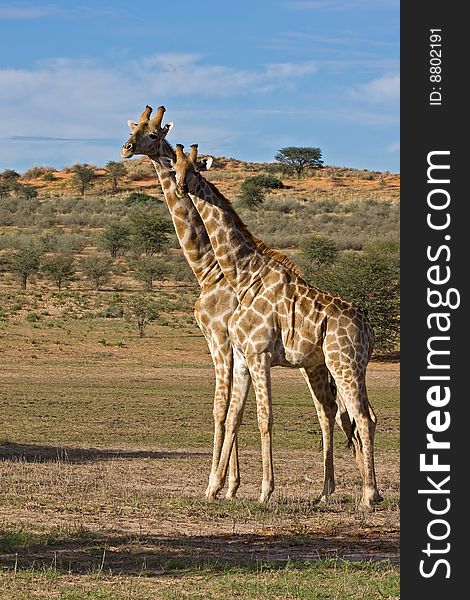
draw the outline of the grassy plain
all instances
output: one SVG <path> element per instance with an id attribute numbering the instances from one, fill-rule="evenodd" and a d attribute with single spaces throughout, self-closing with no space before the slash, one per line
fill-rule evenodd
<path id="1" fill-rule="evenodd" d="M 143 339 L 121 310 L 130 296 L 143 292 L 123 257 L 118 258 L 111 283 L 102 292 L 93 291 L 81 275 L 60 293 L 40 275 L 23 291 L 6 267 L 0 274 L 0 599 L 123 600 L 206 598 L 349 600 L 396 599 L 399 595 L 398 542 L 399 530 L 399 363 L 373 360 L 368 371 L 369 395 L 379 418 L 376 440 L 377 476 L 385 501 L 372 513 L 363 514 L 357 507 L 361 492 L 359 473 L 339 431 L 335 435 L 336 491 L 327 506 L 314 503 L 322 481 L 319 425 L 303 379 L 297 371 L 273 369 L 275 494 L 266 508 L 257 503 L 261 481 L 261 460 L 254 399 L 251 394 L 240 433 L 241 486 L 236 502 L 203 500 L 211 462 L 213 370 L 207 346 L 192 318 L 192 308 L 198 293 L 192 279 L 159 283 L 154 293 L 160 308 L 160 318 L 149 325 Z M 395 239 L 398 235 L 398 176 L 329 167 L 306 178 L 285 180 L 286 188 L 269 194 L 261 211 L 239 210 L 250 229 L 267 242 L 296 256 L 302 236 L 319 233 L 335 237 L 344 248 L 354 250 L 375 239 Z M 95 250 L 101 233 L 110 220 L 127 218 L 126 192 L 132 189 L 158 195 L 155 177 L 147 162 L 131 161 L 126 191 L 110 198 L 99 178 L 92 197 L 74 198 L 69 173 L 55 172 L 53 181 L 33 180 L 39 191 L 38 201 L 27 203 L 10 197 L 0 204 L 0 260 L 27 240 L 49 235 L 78 258 Z M 207 176 L 230 198 L 235 200 L 242 181 L 261 167 L 231 160 L 223 162 Z M 173 239 L 172 258 L 179 253 Z"/>
<path id="2" fill-rule="evenodd" d="M 188 316 L 180 316 L 179 326 L 151 324 L 146 337 L 140 340 L 134 327 L 121 319 L 41 317 L 32 323 L 20 315 L 0 323 L 2 350 L 0 394 L 1 517 L 0 560 L 4 569 L 0 581 L 0 598 L 214 598 L 392 598 L 398 595 L 398 365 L 394 362 L 372 362 L 369 371 L 370 396 L 380 419 L 377 437 L 377 472 L 385 501 L 374 513 L 364 514 L 356 509 L 361 492 L 358 472 L 339 432 L 336 439 L 336 492 L 327 507 L 313 503 L 321 482 L 320 431 L 312 404 L 299 372 L 275 368 L 273 375 L 275 423 L 274 440 L 276 491 L 268 508 L 257 505 L 261 476 L 260 451 L 253 396 L 249 400 L 240 436 L 241 485 L 237 502 L 221 500 L 208 505 L 203 498 L 211 455 L 213 370 L 205 342 Z M 106 293 L 89 293 L 95 307 L 105 300 Z"/>

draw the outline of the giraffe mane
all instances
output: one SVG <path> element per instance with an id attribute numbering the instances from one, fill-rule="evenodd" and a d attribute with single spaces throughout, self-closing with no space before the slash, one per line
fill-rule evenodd
<path id="1" fill-rule="evenodd" d="M 296 264 L 283 253 L 270 247 L 264 242 L 258 239 L 249 231 L 247 227 L 233 207 L 232 202 L 225 197 L 217 188 L 216 186 L 207 180 L 198 173 L 196 173 L 199 177 L 226 206 L 233 218 L 238 229 L 253 242 L 256 247 L 264 254 L 270 257 L 280 264 L 284 265 L 292 271 L 303 280 L 304 279 L 304 275 Z"/>

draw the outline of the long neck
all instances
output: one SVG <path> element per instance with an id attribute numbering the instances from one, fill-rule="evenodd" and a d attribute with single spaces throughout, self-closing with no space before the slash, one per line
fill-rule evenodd
<path id="1" fill-rule="evenodd" d="M 189 186 L 189 195 L 203 222 L 211 243 L 216 258 L 224 274 L 240 300 L 259 278 L 261 272 L 267 268 L 267 258 L 263 253 L 257 241 L 247 229 L 231 205 L 214 186 L 197 173 L 190 173 L 186 180 Z"/>
<path id="2" fill-rule="evenodd" d="M 175 159 L 175 154 L 169 143 L 163 140 L 158 151 L 153 156 L 149 155 L 156 171 L 160 182 L 167 206 L 169 210 L 180 245 L 187 261 L 201 287 L 213 284 L 223 279 L 223 273 L 217 261 L 203 222 L 188 195 L 179 198 L 176 193 L 176 183 L 168 168 L 159 161 L 161 157 Z"/>

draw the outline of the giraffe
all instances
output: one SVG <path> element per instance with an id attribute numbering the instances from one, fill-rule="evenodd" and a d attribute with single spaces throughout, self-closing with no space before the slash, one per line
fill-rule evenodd
<path id="1" fill-rule="evenodd" d="M 381 500 L 376 481 L 373 446 L 377 419 L 368 399 L 366 387 L 366 369 L 373 347 L 373 330 L 365 314 L 351 303 L 310 286 L 292 266 L 288 260 L 266 246 L 261 246 L 251 234 L 229 202 L 215 186 L 199 175 L 179 144 L 174 165 L 177 190 L 186 189 L 204 224 L 217 260 L 223 272 L 237 294 L 239 305 L 229 320 L 229 335 L 233 346 L 234 376 L 230 405 L 225 424 L 225 436 L 218 467 L 210 482 L 208 497 L 215 497 L 223 485 L 229 453 L 238 430 L 246 399 L 246 389 L 236 383 L 249 375 L 252 381 L 256 398 L 258 424 L 261 436 L 263 475 L 260 502 L 267 502 L 275 488 L 272 456 L 272 410 L 270 368 L 274 363 L 300 368 L 317 400 L 322 403 L 326 416 L 327 457 L 331 478 L 325 481 L 324 493 L 329 494 L 334 486 L 332 454 L 334 410 L 323 389 L 327 371 L 331 374 L 339 395 L 352 419 L 357 459 L 363 482 L 361 505 L 367 509 Z"/>
<path id="2" fill-rule="evenodd" d="M 214 429 L 213 455 L 211 473 L 217 468 L 224 435 L 224 425 L 229 402 L 233 361 L 231 344 L 228 336 L 227 325 L 229 317 L 238 305 L 238 301 L 230 285 L 224 277 L 216 260 L 203 224 L 194 206 L 186 194 L 177 195 L 174 177 L 170 177 L 169 164 L 175 157 L 174 150 L 164 137 L 173 128 L 173 122 L 161 127 L 165 110 L 163 106 L 158 107 L 155 117 L 151 118 L 152 108 L 147 106 L 141 115 L 138 122 L 127 121 L 132 134 L 122 147 L 121 154 L 122 158 L 129 158 L 137 154 L 143 154 L 150 158 L 155 169 L 170 213 L 179 242 L 188 263 L 201 289 L 200 295 L 195 304 L 194 311 L 195 318 L 208 344 L 215 369 L 215 389 L 213 407 Z M 228 489 L 226 495 L 228 499 L 235 498 L 240 482 L 237 439 L 235 440 L 230 460 Z M 198 168 L 208 168 L 209 160 Z"/>
<path id="3" fill-rule="evenodd" d="M 128 121 L 132 134 L 123 146 L 121 154 L 124 159 L 137 154 L 144 154 L 150 158 L 157 172 L 179 241 L 185 256 L 201 287 L 201 293 L 195 305 L 195 317 L 209 345 L 216 372 L 216 382 L 214 400 L 214 442 L 212 466 L 206 495 L 211 496 L 211 482 L 214 478 L 219 461 L 224 435 L 224 425 L 229 402 L 233 357 L 228 331 L 228 320 L 238 306 L 238 298 L 217 262 L 203 223 L 191 200 L 185 192 L 184 179 L 177 185 L 169 168 L 175 160 L 175 152 L 164 137 L 172 129 L 173 123 L 160 127 L 165 109 L 159 106 L 156 116 L 150 121 L 152 109 L 147 106 L 138 122 Z M 325 499 L 334 489 L 333 464 L 327 445 L 328 429 L 325 424 L 325 417 L 322 404 L 318 402 L 308 380 L 322 430 L 324 455 L 324 484 L 321 498 Z M 240 484 L 236 435 L 230 461 L 227 498 L 233 498 Z M 347 437 L 351 438 L 351 424 L 346 410 L 337 399 L 340 409 L 337 414 L 337 420 Z M 322 395 L 334 402 L 327 374 L 323 372 L 323 380 L 316 386 L 322 390 Z M 250 387 L 250 375 L 242 374 L 237 382 L 245 395 Z M 198 168 L 197 145 L 193 144 L 189 159 L 194 167 Z M 208 158 L 202 168 L 210 167 Z M 181 153 L 182 148 L 177 145 L 176 154 Z"/>

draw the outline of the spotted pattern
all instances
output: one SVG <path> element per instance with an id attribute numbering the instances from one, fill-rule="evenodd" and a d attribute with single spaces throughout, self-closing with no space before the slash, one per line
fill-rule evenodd
<path id="1" fill-rule="evenodd" d="M 376 482 L 373 445 L 377 419 L 368 400 L 365 376 L 373 345 L 373 330 L 365 314 L 351 303 L 312 287 L 290 266 L 259 246 L 231 205 L 216 188 L 193 169 L 190 162 L 180 151 L 176 165 L 177 183 L 185 187 L 203 222 L 217 260 L 224 274 L 236 293 L 239 303 L 229 320 L 229 336 L 233 346 L 234 372 L 251 376 L 256 396 L 258 421 L 261 436 L 263 467 L 261 501 L 268 500 L 274 488 L 272 456 L 272 412 L 270 367 L 276 364 L 300 368 L 309 385 L 317 406 L 322 428 L 326 432 L 325 463 L 326 473 L 323 496 L 327 496 L 334 488 L 332 445 L 333 424 L 336 410 L 333 389 L 338 391 L 340 409 L 339 420 L 344 423 L 348 414 L 352 422 L 349 432 L 363 480 L 362 504 L 367 508 L 381 499 Z M 223 485 L 231 448 L 240 424 L 246 397 L 245 388 L 234 378 L 231 399 L 226 421 L 224 441 L 216 474 L 211 478 L 209 495 L 215 496 Z"/>

